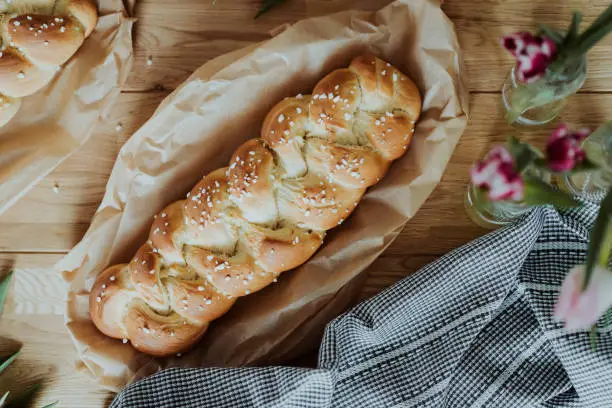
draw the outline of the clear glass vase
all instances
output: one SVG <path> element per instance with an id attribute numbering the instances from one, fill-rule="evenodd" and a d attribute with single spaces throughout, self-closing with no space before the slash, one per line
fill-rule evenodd
<path id="1" fill-rule="evenodd" d="M 509 117 L 513 111 L 518 112 L 518 116 L 510 121 L 517 124 L 526 125 L 541 125 L 549 122 L 556 118 L 563 108 L 568 97 L 574 94 L 583 86 L 587 76 L 587 59 L 584 57 L 575 63 L 565 66 L 561 72 L 556 74 L 548 73 L 542 78 L 530 84 L 524 84 L 519 82 L 516 75 L 516 65 L 511 71 L 503 85 L 502 92 L 502 100 Z"/>
<path id="2" fill-rule="evenodd" d="M 477 224 L 485 228 L 494 229 L 512 222 L 532 209 L 534 205 L 530 205 L 522 201 L 493 201 L 488 199 L 486 192 L 470 183 L 465 194 L 464 205 L 468 216 Z M 550 173 L 544 172 L 537 168 L 529 166 L 523 173 L 540 179 L 549 184 L 551 180 Z"/>
<path id="3" fill-rule="evenodd" d="M 599 166 L 598 170 L 590 172 L 568 173 L 562 176 L 559 181 L 560 187 L 573 194 L 589 196 L 602 193 L 612 185 L 612 123 L 608 123 L 593 133 L 583 142 L 583 147 L 589 158 Z"/>
<path id="4" fill-rule="evenodd" d="M 523 202 L 509 201 L 492 201 L 487 198 L 486 193 L 477 187 L 470 183 L 466 192 L 464 203 L 467 214 L 476 224 L 489 229 L 494 229 L 507 224 L 529 211 L 530 207 Z"/>

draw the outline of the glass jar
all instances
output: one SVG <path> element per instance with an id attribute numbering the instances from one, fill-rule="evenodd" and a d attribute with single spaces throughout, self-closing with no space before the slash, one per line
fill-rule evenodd
<path id="1" fill-rule="evenodd" d="M 530 206 L 522 202 L 510 201 L 492 201 L 487 198 L 486 193 L 471 183 L 470 183 L 466 192 L 464 203 L 467 214 L 476 224 L 482 227 L 490 229 L 494 229 L 507 224 L 529 211 Z"/>
<path id="2" fill-rule="evenodd" d="M 509 115 L 513 111 L 520 113 L 516 118 L 508 120 L 521 125 L 539 125 L 547 123 L 556 118 L 564 107 L 567 98 L 575 93 L 583 86 L 587 76 L 587 60 L 585 56 L 573 64 L 565 66 L 560 73 L 554 73 L 549 72 L 542 78 L 530 84 L 524 84 L 519 82 L 516 76 L 516 66 L 514 66 L 503 85 L 502 92 L 502 100 L 505 108 Z"/>
<path id="3" fill-rule="evenodd" d="M 534 207 L 521 201 L 510 201 L 506 200 L 500 201 L 493 201 L 488 199 L 486 192 L 470 183 L 465 194 L 464 205 L 468 216 L 477 224 L 485 228 L 494 229 L 512 222 Z M 538 178 L 549 184 L 551 179 L 550 173 L 545 172 L 537 168 L 529 166 L 522 173 Z"/>
<path id="4" fill-rule="evenodd" d="M 587 153 L 589 159 L 600 167 L 595 171 L 563 174 L 559 181 L 562 188 L 573 194 L 590 196 L 603 193 L 610 186 L 612 186 L 612 122 L 608 122 L 594 132 L 584 141 L 582 146 Z"/>

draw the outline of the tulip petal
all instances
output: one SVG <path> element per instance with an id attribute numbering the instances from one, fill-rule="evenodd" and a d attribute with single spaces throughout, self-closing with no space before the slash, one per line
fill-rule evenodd
<path id="1" fill-rule="evenodd" d="M 589 329 L 612 305 L 612 272 L 602 267 L 596 267 L 586 290 L 582 293 L 581 289 L 585 271 L 585 267 L 581 265 L 572 269 L 570 273 L 564 281 L 558 301 L 555 307 L 555 317 L 564 320 L 566 329 L 574 331 L 577 330 Z"/>

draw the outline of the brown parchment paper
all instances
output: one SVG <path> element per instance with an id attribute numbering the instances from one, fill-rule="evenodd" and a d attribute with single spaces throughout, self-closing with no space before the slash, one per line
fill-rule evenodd
<path id="1" fill-rule="evenodd" d="M 106 194 L 85 237 L 57 266 L 70 283 L 66 321 L 84 367 L 106 387 L 116 390 L 135 378 L 169 366 L 235 366 L 247 364 L 277 362 L 316 345 L 326 324 L 346 307 L 358 292 L 363 271 L 394 239 L 436 186 L 467 122 L 467 96 L 460 79 L 460 50 L 451 24 L 436 3 L 425 0 L 404 0 L 395 2 L 375 12 L 351 11 L 304 20 L 286 28 L 270 41 L 223 56 L 204 65 L 163 102 L 149 121 L 142 126 L 121 149 L 107 186 Z M 316 82 L 333 69 L 347 66 L 351 59 L 366 50 L 373 51 L 411 76 L 419 86 L 424 99 L 424 110 L 408 153 L 394 164 L 384 180 L 368 192 L 353 215 L 340 227 L 330 232 L 322 249 L 303 266 L 282 276 L 279 282 L 257 293 L 240 299 L 228 314 L 214 322 L 201 342 L 190 352 L 180 357 L 153 359 L 99 333 L 88 316 L 88 294 L 96 276 L 108 265 L 127 261 L 144 240 L 154 214 L 169 203 L 183 197 L 203 175 L 227 163 L 234 149 L 247 139 L 258 135 L 262 121 L 270 108 L 284 97 L 311 91 Z"/>
<path id="2" fill-rule="evenodd" d="M 128 0 L 125 4 L 120 0 L 98 0 L 99 20 L 95 29 L 75 54 L 63 67 L 49 84 L 33 95 L 23 98 L 19 111 L 8 124 L 0 129 L 0 215 L 25 194 L 30 188 L 47 175 L 88 139 L 96 125 L 103 121 L 125 82 L 132 63 L 132 27 L 134 20 L 127 15 L 133 8 L 136 0 Z M 35 4 L 53 6 L 56 0 L 38 0 Z"/>

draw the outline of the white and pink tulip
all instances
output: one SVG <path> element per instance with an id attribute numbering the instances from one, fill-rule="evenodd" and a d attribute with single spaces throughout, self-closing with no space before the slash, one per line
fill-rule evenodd
<path id="1" fill-rule="evenodd" d="M 516 170 L 513 157 L 507 149 L 503 146 L 499 145 L 494 147 L 483 160 L 475 164 L 471 171 L 471 177 L 472 183 L 476 186 L 486 190 L 488 198 L 493 201 L 510 200 L 520 201 L 524 195 L 524 182 L 520 175 Z"/>
<path id="2" fill-rule="evenodd" d="M 516 72 L 518 80 L 525 83 L 532 83 L 544 76 L 549 65 L 555 58 L 557 54 L 557 44 L 551 39 L 544 36 L 534 36 L 530 33 L 526 32 L 519 32 L 514 34 L 506 36 L 502 38 L 502 44 L 506 50 L 510 52 L 515 58 L 517 62 L 517 68 Z"/>
<path id="3" fill-rule="evenodd" d="M 573 268 L 565 279 L 556 305 L 554 311 L 554 316 L 559 320 L 564 322 L 566 328 L 572 331 L 586 329 L 590 328 L 612 305 L 612 272 L 602 267 L 597 266 L 594 271 L 587 288 L 583 291 L 582 286 L 585 274 L 585 265 L 580 265 Z"/>

